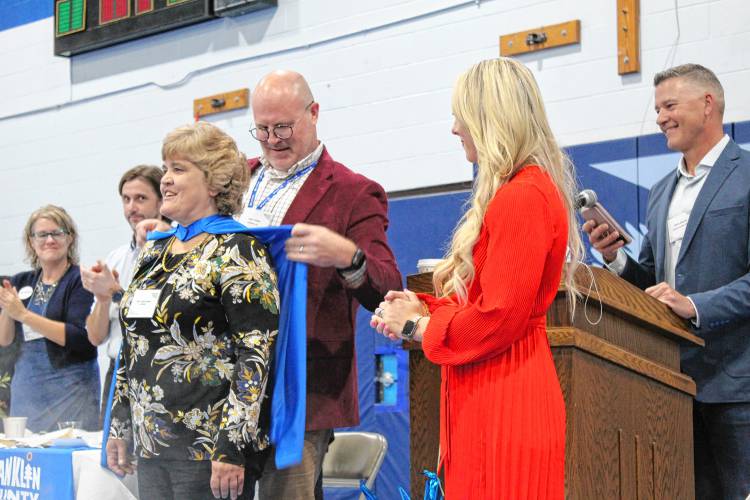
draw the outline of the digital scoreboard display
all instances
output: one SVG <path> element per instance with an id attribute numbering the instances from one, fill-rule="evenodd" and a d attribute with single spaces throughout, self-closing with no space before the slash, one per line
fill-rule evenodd
<path id="1" fill-rule="evenodd" d="M 232 15 L 275 6 L 277 0 L 237 0 L 232 3 L 233 9 L 226 9 L 227 0 L 55 0 L 55 55 L 69 56 L 131 40 L 214 18 L 218 15 Z M 214 3 L 218 1 L 222 7 L 215 9 Z"/>

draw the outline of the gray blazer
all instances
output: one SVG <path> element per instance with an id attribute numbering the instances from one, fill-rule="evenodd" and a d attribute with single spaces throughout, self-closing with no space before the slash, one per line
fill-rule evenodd
<path id="1" fill-rule="evenodd" d="M 750 153 L 740 148 L 734 141 L 730 141 L 710 172 L 696 200 L 686 228 L 675 271 L 675 287 L 677 291 L 690 297 L 698 310 L 701 326 L 693 331 L 705 341 L 706 347 L 682 346 L 682 370 L 696 381 L 698 390 L 697 399 L 703 402 L 750 402 Z M 651 189 L 646 218 L 648 232 L 644 238 L 638 262 L 630 258 L 621 276 L 642 289 L 664 281 L 665 250 L 667 246 L 666 221 L 668 209 L 677 181 L 677 173 L 671 172 Z"/>

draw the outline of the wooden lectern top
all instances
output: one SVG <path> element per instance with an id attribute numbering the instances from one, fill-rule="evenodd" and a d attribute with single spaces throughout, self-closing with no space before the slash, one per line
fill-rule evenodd
<path id="1" fill-rule="evenodd" d="M 679 343 L 688 343 L 703 346 L 704 341 L 691 332 L 687 322 L 672 312 L 667 306 L 621 278 L 602 268 L 579 266 L 576 275 L 576 281 L 583 296 L 577 303 L 575 316 L 571 319 L 565 287 L 561 284 L 554 302 L 548 311 L 547 318 L 548 339 L 552 348 L 573 347 L 649 377 L 691 395 L 695 395 L 695 383 L 680 371 Z M 416 292 L 433 293 L 432 273 L 423 273 L 407 276 L 407 287 Z M 401 347 L 406 350 L 421 350 L 421 342 L 404 342 Z"/>
<path id="2" fill-rule="evenodd" d="M 685 341 L 704 347 L 705 341 L 691 332 L 687 322 L 672 312 L 667 306 L 616 275 L 602 268 L 588 266 L 589 271 L 583 266 L 579 266 L 576 275 L 576 281 L 583 296 L 577 305 L 576 314 L 584 314 L 583 308 L 587 307 L 589 312 L 600 303 L 603 307 L 628 320 L 655 328 L 676 340 Z M 422 273 L 407 276 L 407 287 L 412 291 L 424 293 L 433 293 L 432 273 Z M 548 326 L 568 325 L 569 321 L 559 317 L 561 313 L 568 315 L 566 308 L 553 308 L 549 313 Z M 561 283 L 556 301 L 561 300 L 565 301 L 565 286 Z M 420 348 L 419 342 L 404 342 L 404 349 Z M 592 286 L 591 279 L 593 275 L 596 287 Z M 588 305 L 584 302 L 587 295 L 589 296 Z"/>
<path id="3" fill-rule="evenodd" d="M 688 322 L 678 316 L 666 305 L 643 292 L 639 288 L 603 268 L 579 266 L 576 275 L 576 282 L 584 298 L 589 295 L 589 308 L 591 308 L 591 300 L 622 315 L 630 320 L 661 329 L 666 334 L 676 337 L 680 340 L 703 346 L 705 342 L 690 331 Z M 565 294 L 566 289 L 561 282 L 558 292 L 558 297 Z M 580 302 L 576 307 L 585 307 Z M 592 287 L 592 276 L 596 285 Z"/>

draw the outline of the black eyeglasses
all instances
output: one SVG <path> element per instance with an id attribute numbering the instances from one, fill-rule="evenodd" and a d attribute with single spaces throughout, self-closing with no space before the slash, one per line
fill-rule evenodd
<path id="1" fill-rule="evenodd" d="M 271 131 L 275 137 L 280 140 L 286 140 L 292 137 L 294 124 L 299 120 L 299 118 L 290 124 L 280 124 L 276 125 L 270 129 L 266 127 L 255 127 L 250 129 L 249 131 L 253 138 L 261 142 L 266 142 L 269 140 Z M 303 113 L 309 109 L 315 101 L 313 100 L 304 108 Z"/>
<path id="2" fill-rule="evenodd" d="M 63 229 L 59 229 L 54 231 L 39 232 L 31 233 L 32 238 L 33 238 L 38 242 L 43 242 L 47 240 L 47 238 L 51 236 L 55 241 L 62 241 L 69 233 Z"/>

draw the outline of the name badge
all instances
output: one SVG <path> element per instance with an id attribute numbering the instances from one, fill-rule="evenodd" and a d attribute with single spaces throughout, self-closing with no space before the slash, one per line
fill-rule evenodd
<path id="1" fill-rule="evenodd" d="M 256 227 L 266 227 L 270 225 L 270 219 L 262 211 L 255 208 L 246 208 L 243 212 L 240 218 L 239 222 L 249 228 Z"/>
<path id="2" fill-rule="evenodd" d="M 26 342 L 43 338 L 45 337 L 43 335 L 33 330 L 24 323 L 22 326 L 23 335 Z"/>
<path id="3" fill-rule="evenodd" d="M 153 290 L 142 290 L 138 289 L 133 295 L 126 317 L 129 319 L 133 319 L 152 318 L 156 309 L 161 291 L 161 289 Z"/>
<path id="4" fill-rule="evenodd" d="M 18 290 L 18 296 L 20 300 L 24 300 L 28 299 L 32 296 L 33 292 L 33 290 L 31 286 L 25 286 Z"/>
<path id="5" fill-rule="evenodd" d="M 684 213 L 674 216 L 668 220 L 668 232 L 670 243 L 671 245 L 683 239 L 687 224 L 688 224 L 689 215 Z"/>

